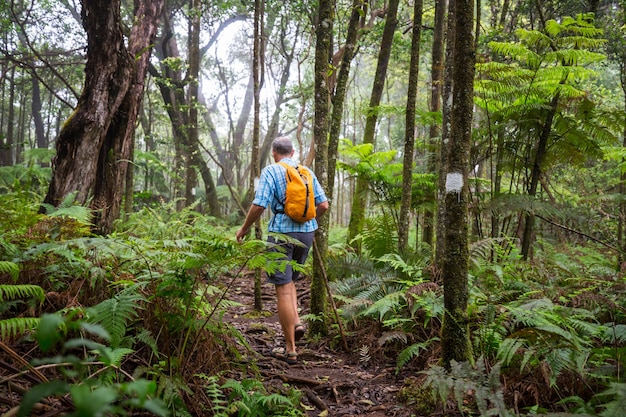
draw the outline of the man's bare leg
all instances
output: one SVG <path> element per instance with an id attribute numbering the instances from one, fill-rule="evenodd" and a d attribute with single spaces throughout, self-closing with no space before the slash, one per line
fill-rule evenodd
<path id="1" fill-rule="evenodd" d="M 278 318 L 285 338 L 285 349 L 286 353 L 291 353 L 296 351 L 295 340 L 295 327 L 296 323 L 299 323 L 299 317 L 297 309 L 297 298 L 295 286 L 293 282 L 282 285 L 276 285 Z"/>

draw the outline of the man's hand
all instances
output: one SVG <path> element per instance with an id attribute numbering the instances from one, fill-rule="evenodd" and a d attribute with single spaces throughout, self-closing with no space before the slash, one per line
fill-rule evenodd
<path id="1" fill-rule="evenodd" d="M 237 231 L 236 236 L 237 241 L 240 243 L 244 240 L 243 239 L 247 233 L 247 230 L 245 230 L 242 228 Z"/>
<path id="2" fill-rule="evenodd" d="M 252 204 L 246 216 L 244 223 L 241 227 L 236 234 L 237 241 L 241 242 L 251 226 L 260 218 L 265 209 L 264 207 L 259 206 Z"/>

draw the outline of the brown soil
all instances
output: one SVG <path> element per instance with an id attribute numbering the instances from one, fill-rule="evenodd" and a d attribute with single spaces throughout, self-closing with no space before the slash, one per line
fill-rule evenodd
<path id="1" fill-rule="evenodd" d="M 385 358 L 364 347 L 375 341 L 375 328 L 356 338 L 353 330 L 347 341 L 350 351 L 344 351 L 340 334 L 333 335 L 331 344 L 326 340 L 312 340 L 308 334 L 298 343 L 298 363 L 290 365 L 270 354 L 272 348 L 283 346 L 283 338 L 276 314 L 274 285 L 264 283 L 262 290 L 265 315 L 254 311 L 253 279 L 246 277 L 242 281 L 250 284 L 233 289 L 227 298 L 241 303 L 242 307 L 232 308 L 224 318 L 237 328 L 247 339 L 266 386 L 279 386 L 285 383 L 303 392 L 302 401 L 308 416 L 393 416 L 399 417 L 416 415 L 414 410 L 399 401 L 398 396 L 404 382 L 404 376 L 396 375 L 395 360 Z M 309 281 L 305 279 L 296 283 L 302 316 L 309 313 Z"/>

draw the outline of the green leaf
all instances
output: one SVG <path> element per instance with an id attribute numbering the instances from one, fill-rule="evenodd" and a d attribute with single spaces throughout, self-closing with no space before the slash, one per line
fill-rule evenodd
<path id="1" fill-rule="evenodd" d="M 97 388 L 93 390 L 87 385 L 75 385 L 70 388 L 73 401 L 77 411 L 76 416 L 84 416 L 97 417 L 105 415 L 113 410 L 112 404 L 118 400 L 119 394 L 114 388 L 105 386 Z"/>
<path id="2" fill-rule="evenodd" d="M 60 330 L 65 328 L 65 323 L 63 318 L 57 314 L 44 314 L 40 319 L 39 325 L 35 334 L 35 338 L 39 344 L 42 351 L 46 352 L 58 342 L 62 339 L 63 335 Z"/>

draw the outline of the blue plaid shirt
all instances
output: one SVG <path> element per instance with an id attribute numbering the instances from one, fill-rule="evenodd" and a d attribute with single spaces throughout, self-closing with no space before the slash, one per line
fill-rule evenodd
<path id="1" fill-rule="evenodd" d="M 271 164 L 262 170 L 258 184 L 252 204 L 266 208 L 270 206 L 273 215 L 269 223 L 268 228 L 269 232 L 285 233 L 296 232 L 313 232 L 319 227 L 315 218 L 304 223 L 296 222 L 284 213 L 284 203 L 286 196 L 286 169 L 278 164 Z M 314 194 L 316 206 L 321 203 L 328 200 L 315 175 L 313 175 Z M 297 163 L 290 158 L 284 158 L 280 161 L 296 167 Z"/>

